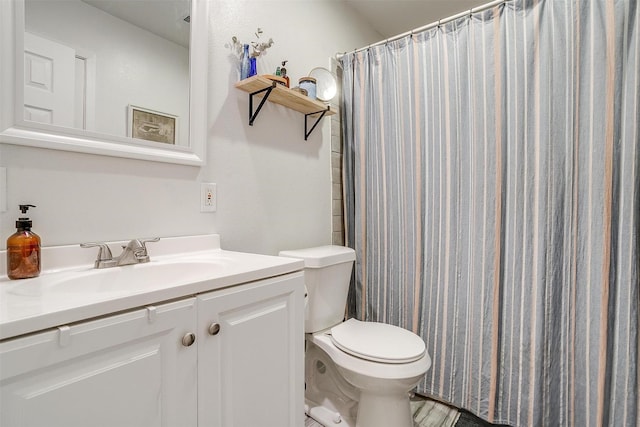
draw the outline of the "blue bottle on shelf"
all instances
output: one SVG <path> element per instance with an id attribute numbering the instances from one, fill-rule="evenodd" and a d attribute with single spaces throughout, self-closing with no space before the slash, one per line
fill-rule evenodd
<path id="1" fill-rule="evenodd" d="M 241 61 L 241 80 L 245 79 L 249 77 L 250 69 L 249 46 L 248 44 L 244 44 L 243 49 L 243 53 Z"/>
<path id="2" fill-rule="evenodd" d="M 257 75 L 257 66 L 256 62 L 257 58 L 255 57 L 251 57 L 250 60 L 250 68 L 249 72 L 248 77 L 253 77 L 251 76 Z"/>

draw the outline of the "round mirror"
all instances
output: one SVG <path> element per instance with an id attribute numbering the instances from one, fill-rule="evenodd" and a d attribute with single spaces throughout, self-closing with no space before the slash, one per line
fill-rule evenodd
<path id="1" fill-rule="evenodd" d="M 308 75 L 316 79 L 316 96 L 319 101 L 328 102 L 336 96 L 337 88 L 336 79 L 330 71 L 321 67 L 313 69 Z"/>

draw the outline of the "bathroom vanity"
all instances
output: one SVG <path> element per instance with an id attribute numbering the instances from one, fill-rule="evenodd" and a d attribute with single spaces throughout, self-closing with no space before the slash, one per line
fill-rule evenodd
<path id="1" fill-rule="evenodd" d="M 145 264 L 99 270 L 93 269 L 94 251 L 73 247 L 43 248 L 44 273 L 38 278 L 15 281 L 0 279 L 0 426 L 220 426 L 301 426 L 304 422 L 304 334 L 303 330 L 304 304 L 303 262 L 298 260 L 220 250 L 218 235 L 204 236 L 163 239 L 149 247 L 151 261 Z M 72 257 L 82 258 L 82 265 L 73 266 Z"/>

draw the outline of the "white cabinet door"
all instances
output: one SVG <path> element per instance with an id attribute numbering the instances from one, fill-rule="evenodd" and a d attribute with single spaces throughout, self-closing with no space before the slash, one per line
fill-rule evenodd
<path id="1" fill-rule="evenodd" d="M 202 337 L 198 343 L 198 367 L 199 371 L 198 394 L 198 425 L 210 427 L 299 427 L 304 425 L 304 367 L 304 291 L 303 276 L 300 272 L 198 296 L 198 323 Z"/>
<path id="2" fill-rule="evenodd" d="M 3 427 L 24 426 L 83 426 L 125 427 L 130 426 L 195 426 L 197 422 L 197 345 L 185 346 L 182 341 L 185 334 L 195 333 L 196 308 L 195 297 L 179 301 L 77 324 L 0 343 L 0 423 Z"/>

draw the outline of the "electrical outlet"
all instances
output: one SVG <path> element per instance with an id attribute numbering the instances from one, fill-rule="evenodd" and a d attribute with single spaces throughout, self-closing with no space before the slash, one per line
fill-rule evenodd
<path id="1" fill-rule="evenodd" d="M 217 208 L 217 200 L 216 183 L 201 183 L 201 212 L 215 212 Z"/>

